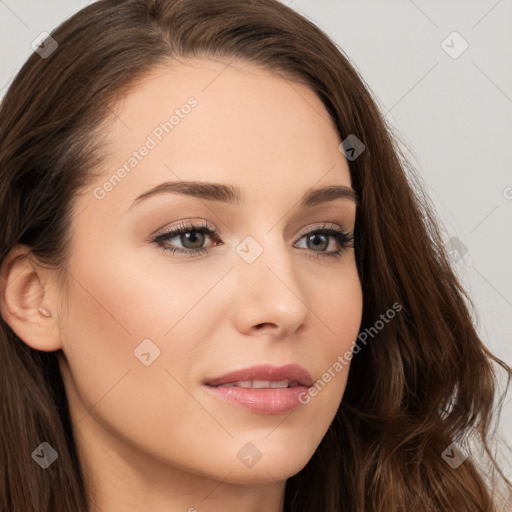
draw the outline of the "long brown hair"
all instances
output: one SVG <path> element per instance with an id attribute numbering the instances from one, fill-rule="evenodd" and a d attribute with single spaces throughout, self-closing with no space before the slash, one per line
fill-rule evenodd
<path id="1" fill-rule="evenodd" d="M 441 455 L 453 443 L 475 438 L 507 485 L 511 486 L 493 459 L 489 436 L 494 413 L 499 411 L 496 369 L 505 369 L 509 385 L 511 369 L 487 350 L 472 324 L 472 304 L 453 271 L 443 245 L 439 224 L 419 181 L 366 85 L 340 49 L 312 23 L 277 0 L 99 0 L 69 18 L 51 33 L 58 45 L 50 55 L 32 54 L 18 73 L 0 104 L 0 264 L 15 244 L 26 244 L 41 262 L 61 270 L 65 280 L 73 197 L 88 183 L 104 154 L 101 134 L 117 103 L 156 66 L 165 66 L 174 57 L 221 57 L 248 61 L 312 88 L 323 102 L 343 140 L 353 133 L 366 145 L 362 155 L 349 161 L 352 185 L 361 200 L 356 217 L 356 260 L 364 297 L 362 329 L 370 327 L 396 302 L 403 309 L 354 355 L 345 394 L 334 421 L 308 464 L 286 482 L 285 512 L 497 511 L 498 505 L 481 466 L 472 456 L 454 470 Z M 2 318 L 0 324 L 0 512 L 86 512 L 90 506 L 74 441 L 66 396 L 55 352 L 40 352 L 25 345 Z M 32 451 L 45 440 L 58 452 L 58 461 L 43 471 L 31 458 Z"/>

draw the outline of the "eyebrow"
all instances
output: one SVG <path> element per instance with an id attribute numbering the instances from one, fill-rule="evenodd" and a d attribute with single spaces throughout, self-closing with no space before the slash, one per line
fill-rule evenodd
<path id="1" fill-rule="evenodd" d="M 144 200 L 154 196 L 169 193 L 181 194 L 205 200 L 212 201 L 223 202 L 229 204 L 237 205 L 243 200 L 244 195 L 241 189 L 236 186 L 216 183 L 189 181 L 180 181 L 178 182 L 164 182 L 139 195 L 132 203 L 128 209 L 130 209 Z M 308 189 L 301 199 L 300 204 L 301 208 L 310 207 L 340 199 L 350 200 L 358 204 L 359 202 L 356 193 L 352 188 L 342 185 L 333 185 L 317 189 L 312 188 Z"/>

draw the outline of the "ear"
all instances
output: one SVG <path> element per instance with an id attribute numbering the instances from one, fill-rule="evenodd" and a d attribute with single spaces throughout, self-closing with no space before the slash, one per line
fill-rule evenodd
<path id="1" fill-rule="evenodd" d="M 16 334 L 22 340 L 30 347 L 42 351 L 54 351 L 62 348 L 61 340 L 57 316 L 57 306 L 48 290 L 54 285 L 50 280 L 52 275 L 51 271 L 39 266 L 31 254 L 31 248 L 25 245 L 17 244 L 8 254 L 5 258 L 0 269 L 0 312 L 3 318 Z"/>

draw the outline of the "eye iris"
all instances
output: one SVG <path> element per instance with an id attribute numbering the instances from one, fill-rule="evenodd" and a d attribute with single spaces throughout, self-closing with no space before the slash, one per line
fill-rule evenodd
<path id="1" fill-rule="evenodd" d="M 318 243 L 315 242 L 313 245 L 313 248 L 317 248 L 326 249 L 328 246 L 329 241 L 327 236 L 320 233 L 314 233 L 308 237 L 308 245 L 309 247 L 309 242 L 316 237 L 319 237 L 315 240 L 318 240 L 318 238 L 321 238 L 320 242 Z"/>
<path id="2" fill-rule="evenodd" d="M 185 248 L 193 249 L 200 248 L 204 241 L 204 233 L 197 231 L 189 231 L 189 232 L 181 234 L 181 240 Z M 192 242 L 193 246 L 187 246 L 188 242 Z M 183 243 L 186 241 L 187 243 Z"/>

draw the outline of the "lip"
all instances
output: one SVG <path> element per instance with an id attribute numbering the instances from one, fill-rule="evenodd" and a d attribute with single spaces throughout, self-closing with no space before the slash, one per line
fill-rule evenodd
<path id="1" fill-rule="evenodd" d="M 216 386 L 233 382 L 252 380 L 261 380 L 278 381 L 286 379 L 293 381 L 297 381 L 299 385 L 308 387 L 313 384 L 313 380 L 309 372 L 304 368 L 296 364 L 289 364 L 282 366 L 275 366 L 268 364 L 262 364 L 231 372 L 219 377 L 205 381 L 208 386 Z"/>
<path id="2" fill-rule="evenodd" d="M 261 414 L 272 415 L 283 414 L 291 411 L 302 404 L 300 397 L 307 393 L 309 387 L 313 384 L 313 380 L 309 372 L 297 364 L 290 364 L 282 366 L 275 366 L 264 364 L 228 373 L 222 376 L 204 382 L 205 390 L 217 398 Z M 294 382 L 293 386 L 286 388 L 249 388 L 228 385 L 240 381 L 260 380 L 271 381 L 280 381 L 287 379 Z"/>

